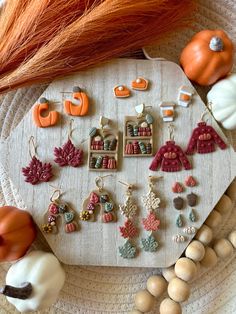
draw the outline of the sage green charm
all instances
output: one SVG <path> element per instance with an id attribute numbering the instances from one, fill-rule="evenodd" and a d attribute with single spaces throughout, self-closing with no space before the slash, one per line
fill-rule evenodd
<path id="1" fill-rule="evenodd" d="M 145 252 L 156 252 L 158 248 L 158 243 L 154 237 L 155 236 L 151 235 L 146 238 L 147 239 L 143 238 L 141 239 L 142 247 L 143 248 Z"/>
<path id="2" fill-rule="evenodd" d="M 119 252 L 121 257 L 125 258 L 130 259 L 135 257 L 137 249 L 136 251 L 136 249 L 128 239 L 122 247 L 119 247 Z"/>
<path id="3" fill-rule="evenodd" d="M 64 216 L 66 223 L 69 223 L 74 220 L 74 213 L 72 212 L 66 212 L 65 211 Z"/>
<path id="4" fill-rule="evenodd" d="M 193 209 L 192 208 L 189 214 L 189 220 L 192 222 L 196 222 L 196 216 Z"/>
<path id="5" fill-rule="evenodd" d="M 181 214 L 179 215 L 178 216 L 176 220 L 176 226 L 180 228 L 183 226 L 183 220 Z"/>
<path id="6" fill-rule="evenodd" d="M 104 206 L 104 211 L 107 212 L 111 212 L 113 209 L 113 204 L 109 202 L 106 202 Z"/>

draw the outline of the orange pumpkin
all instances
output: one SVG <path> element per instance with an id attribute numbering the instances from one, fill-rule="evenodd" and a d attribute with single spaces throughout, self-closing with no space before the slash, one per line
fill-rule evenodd
<path id="1" fill-rule="evenodd" d="M 229 73 L 232 68 L 233 64 L 233 54 L 234 50 L 232 41 L 228 37 L 224 31 L 220 30 L 203 30 L 195 35 L 183 50 L 180 57 L 180 63 L 187 77 L 200 85 L 208 86 L 214 83 L 221 78 L 225 76 Z"/>
<path id="2" fill-rule="evenodd" d="M 56 111 L 52 111 L 46 116 L 45 117 L 41 115 L 44 111 L 48 110 L 49 106 L 47 99 L 44 98 L 40 98 L 40 103 L 35 105 L 33 108 L 32 115 L 33 113 L 33 120 L 36 126 L 41 127 L 43 128 L 48 127 L 55 125 L 58 121 L 59 117 L 59 113 Z"/>
<path id="3" fill-rule="evenodd" d="M 89 100 L 87 94 L 83 92 L 82 91 L 79 86 L 75 86 L 73 89 L 73 101 L 67 100 L 64 101 L 64 108 L 65 112 L 69 115 L 76 116 L 86 116 L 89 110 Z"/>
<path id="4" fill-rule="evenodd" d="M 34 240 L 36 236 L 36 229 L 33 221 L 31 215 L 27 211 L 21 210 L 15 207 L 9 206 L 0 207 L 0 262 L 5 261 L 13 261 L 18 259 L 24 255 Z"/>

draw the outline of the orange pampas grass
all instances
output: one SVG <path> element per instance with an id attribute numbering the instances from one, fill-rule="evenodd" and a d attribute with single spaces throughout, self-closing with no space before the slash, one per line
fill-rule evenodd
<path id="1" fill-rule="evenodd" d="M 57 77 L 62 76 L 85 69 L 99 63 L 120 55 L 128 51 L 144 46 L 162 38 L 178 28 L 188 25 L 189 17 L 194 7 L 193 1 L 185 0 L 115 0 L 106 0 L 98 2 L 96 0 L 91 7 L 86 9 L 82 15 L 69 24 L 54 31 L 50 35 L 48 41 L 47 34 L 41 38 L 36 39 L 43 43 L 37 50 L 36 42 L 31 56 L 21 63 L 18 68 L 6 75 L 2 75 L 0 79 L 0 93 L 10 89 L 34 83 L 48 82 Z M 14 48 L 16 58 L 9 68 L 13 69 L 14 64 L 17 64 L 17 42 L 12 41 L 10 51 Z M 4 54 L 0 54 L 1 58 L 2 67 L 6 69 L 4 58 L 6 54 L 10 57 L 11 53 L 6 51 Z M 22 2 L 29 2 L 29 6 L 33 6 L 38 0 L 25 0 Z M 59 2 L 63 0 L 53 0 L 52 3 Z M 35 12 L 31 9 L 32 14 Z M 0 38 L 0 41 L 5 38 Z"/>

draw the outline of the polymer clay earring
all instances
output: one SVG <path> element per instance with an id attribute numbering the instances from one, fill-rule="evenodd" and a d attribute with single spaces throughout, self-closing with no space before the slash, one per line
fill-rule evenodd
<path id="1" fill-rule="evenodd" d="M 55 158 L 54 161 L 61 167 L 67 166 L 78 167 L 83 163 L 83 150 L 79 148 L 76 148 L 72 142 L 72 127 L 73 119 L 71 119 L 70 122 L 68 138 L 67 142 L 61 147 L 55 147 L 54 150 L 54 154 Z"/>
<path id="2" fill-rule="evenodd" d="M 31 160 L 28 166 L 22 168 L 22 172 L 25 177 L 25 182 L 27 182 L 33 185 L 37 184 L 41 182 L 47 182 L 51 179 L 53 175 L 52 171 L 52 167 L 51 163 L 42 163 L 36 156 L 36 147 L 35 143 L 34 138 L 32 135 L 29 140 L 29 155 L 30 153 Z"/>
<path id="3" fill-rule="evenodd" d="M 159 104 L 161 115 L 164 123 L 165 122 L 170 122 L 174 121 L 175 111 L 174 112 L 175 104 L 171 102 L 168 102 L 164 101 Z"/>
<path id="4" fill-rule="evenodd" d="M 170 139 L 159 149 L 154 158 L 149 168 L 150 170 L 155 171 L 156 171 L 159 166 L 161 166 L 161 170 L 167 172 L 173 172 L 180 171 L 182 166 L 183 166 L 185 170 L 188 170 L 192 168 L 192 167 L 189 161 L 181 148 L 175 144 L 175 142 L 173 139 L 173 125 L 171 124 L 168 126 L 170 134 Z"/>
<path id="5" fill-rule="evenodd" d="M 32 114 L 34 123 L 37 127 L 44 128 L 48 127 L 53 126 L 58 123 L 59 117 L 59 113 L 56 111 L 50 111 L 47 116 L 42 116 L 42 112 L 44 112 L 49 109 L 49 101 L 45 98 L 44 97 L 39 99 L 39 103 L 34 105 L 33 107 Z"/>
<path id="6" fill-rule="evenodd" d="M 137 237 L 139 233 L 139 231 L 135 224 L 135 216 L 136 218 L 138 208 L 134 201 L 132 197 L 133 186 L 130 184 L 125 183 L 120 181 L 117 181 L 120 183 L 126 186 L 127 186 L 126 197 L 124 204 L 119 206 L 121 213 L 126 219 L 124 223 L 124 225 L 119 227 L 120 233 L 122 238 L 126 239 L 126 241 L 123 246 L 119 246 L 119 253 L 121 257 L 128 259 L 134 258 L 135 257 L 137 253 L 137 249 L 133 242 L 133 239 Z"/>
<path id="7" fill-rule="evenodd" d="M 149 176 L 149 189 L 148 193 L 141 198 L 142 202 L 148 213 L 147 217 L 142 219 L 143 228 L 148 232 L 149 232 L 149 234 L 147 238 L 143 238 L 141 239 L 142 247 L 146 252 L 156 252 L 158 247 L 158 243 L 156 239 L 155 240 L 154 232 L 156 232 L 159 228 L 160 224 L 160 220 L 157 218 L 156 213 L 157 209 L 159 208 L 160 200 L 156 195 L 154 191 L 153 190 L 154 186 L 154 182 L 153 184 L 155 178 L 151 176 Z"/>
<path id="8" fill-rule="evenodd" d="M 198 198 L 198 197 L 195 193 L 191 193 L 187 195 L 187 199 L 188 205 L 192 207 L 196 206 Z"/>
<path id="9" fill-rule="evenodd" d="M 198 122 L 197 126 L 193 131 L 187 147 L 186 154 L 189 155 L 194 154 L 195 150 L 196 151 L 200 154 L 202 154 L 211 153 L 215 151 L 215 145 L 218 145 L 221 150 L 226 149 L 227 145 L 226 144 L 223 140 L 218 134 L 212 126 L 209 125 L 203 120 L 204 114 L 209 113 L 208 110 L 203 112 L 200 122 Z"/>
<path id="10" fill-rule="evenodd" d="M 84 116 L 88 114 L 89 108 L 89 99 L 86 93 L 82 91 L 82 89 L 78 86 L 74 86 L 73 88 L 73 92 L 62 92 L 62 94 L 68 93 L 66 94 L 72 94 L 72 100 L 68 100 L 68 99 L 64 101 L 64 110 L 68 115 L 77 116 Z"/>
<path id="11" fill-rule="evenodd" d="M 97 190 L 93 190 L 85 200 L 84 199 L 83 205 L 83 209 L 80 213 L 80 219 L 84 221 L 95 221 L 96 212 L 100 207 L 100 213 L 102 220 L 103 223 L 106 223 L 115 222 L 117 219 L 115 211 L 115 205 L 110 194 L 104 188 L 104 183 L 103 178 L 107 177 L 112 175 L 108 175 L 102 177 L 100 176 L 95 179 L 95 184 L 97 188 Z"/>
<path id="12" fill-rule="evenodd" d="M 132 81 L 132 84 L 131 82 L 132 89 L 137 90 L 138 90 L 142 91 L 147 90 L 149 82 L 148 80 L 141 77 L 136 78 L 138 79 Z"/>
<path id="13" fill-rule="evenodd" d="M 192 88 L 193 87 L 183 85 L 179 88 L 178 101 L 178 105 L 184 107 L 188 107 L 192 100 L 192 99 L 194 92 Z"/>
<path id="14" fill-rule="evenodd" d="M 67 233 L 71 233 L 77 230 L 78 230 L 78 225 L 75 220 L 76 216 L 75 212 L 68 204 L 60 200 L 61 194 L 62 194 L 60 189 L 55 189 L 53 193 L 50 198 L 50 204 L 49 204 L 47 212 L 44 217 L 46 223 L 42 225 L 42 231 L 47 234 L 52 233 L 57 233 L 58 231 L 58 223 L 59 217 L 63 217 L 64 221 L 64 231 Z"/>
<path id="15" fill-rule="evenodd" d="M 131 92 L 130 91 L 127 86 L 123 85 L 118 85 L 113 88 L 114 96 L 117 98 L 125 98 L 130 97 Z"/>

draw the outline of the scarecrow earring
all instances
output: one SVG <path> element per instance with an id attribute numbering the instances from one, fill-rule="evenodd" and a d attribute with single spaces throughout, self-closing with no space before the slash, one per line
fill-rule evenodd
<path id="1" fill-rule="evenodd" d="M 97 190 L 92 191 L 88 197 L 84 200 L 83 205 L 83 209 L 81 213 L 80 214 L 80 219 L 84 221 L 95 221 L 95 213 L 96 209 L 100 207 L 101 211 L 102 222 L 105 223 L 114 222 L 116 221 L 115 206 L 113 201 L 110 195 L 104 188 L 104 183 L 103 179 L 106 177 L 111 176 L 113 175 L 108 175 L 102 177 L 100 176 L 95 179 L 95 183 L 97 188 Z"/>
<path id="2" fill-rule="evenodd" d="M 48 115 L 46 116 L 42 116 L 41 113 L 49 109 L 49 101 L 45 98 L 43 97 L 39 99 L 39 103 L 34 105 L 32 113 L 33 119 L 34 122 L 37 127 L 43 128 L 53 126 L 56 124 L 57 124 L 59 117 L 59 113 L 56 111 L 50 111 Z"/>
<path id="3" fill-rule="evenodd" d="M 158 243 L 155 238 L 153 234 L 154 232 L 158 230 L 160 225 L 160 221 L 156 216 L 156 210 L 159 208 L 160 200 L 156 195 L 154 191 L 153 190 L 154 186 L 154 182 L 153 184 L 155 178 L 151 176 L 149 176 L 149 189 L 148 193 L 141 198 L 144 206 L 148 212 L 148 214 L 146 218 L 142 219 L 142 222 L 144 229 L 150 233 L 147 238 L 142 238 L 141 240 L 144 251 L 149 252 L 156 252 L 158 247 Z"/>
<path id="4" fill-rule="evenodd" d="M 58 231 L 58 220 L 60 216 L 63 216 L 65 224 L 64 229 L 66 233 L 70 233 L 75 231 L 78 230 L 78 226 L 75 220 L 75 213 L 67 203 L 61 201 L 60 198 L 62 194 L 60 189 L 55 189 L 50 198 L 50 204 L 49 204 L 47 212 L 44 217 L 46 223 L 42 225 L 42 231 L 45 233 L 57 233 Z"/>
<path id="5" fill-rule="evenodd" d="M 54 161 L 61 167 L 67 166 L 68 165 L 73 167 L 77 167 L 81 165 L 83 162 L 83 150 L 79 148 L 76 148 L 72 142 L 71 137 L 72 139 L 72 134 L 73 130 L 72 129 L 72 125 L 74 121 L 72 118 L 70 121 L 69 129 L 68 140 L 63 146 L 58 148 L 56 146 L 54 149 L 54 154 L 55 158 Z"/>
<path id="6" fill-rule="evenodd" d="M 31 159 L 29 166 L 25 167 L 22 168 L 22 172 L 25 177 L 25 182 L 31 183 L 33 185 L 37 184 L 41 182 L 47 182 L 51 179 L 53 175 L 52 170 L 52 165 L 49 163 L 42 163 L 36 156 L 36 147 L 35 143 L 34 138 L 32 135 L 29 140 L 29 152 Z"/>
<path id="7" fill-rule="evenodd" d="M 137 237 L 139 233 L 138 229 L 135 225 L 135 216 L 137 215 L 137 211 L 138 209 L 132 197 L 133 186 L 130 184 L 125 183 L 120 181 L 117 181 L 120 183 L 126 186 L 127 186 L 126 197 L 126 199 L 123 205 L 119 205 L 119 209 L 120 209 L 122 215 L 126 217 L 126 219 L 123 226 L 120 226 L 119 228 L 121 236 L 125 239 L 127 239 L 124 245 L 119 247 L 119 253 L 121 257 L 129 259 L 135 257 L 137 253 L 137 249 L 131 241 L 133 239 Z"/>

